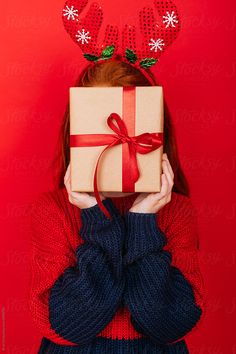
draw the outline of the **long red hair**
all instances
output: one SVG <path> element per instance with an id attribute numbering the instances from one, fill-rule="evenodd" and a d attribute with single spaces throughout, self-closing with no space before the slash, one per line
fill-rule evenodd
<path id="1" fill-rule="evenodd" d="M 145 75 L 137 68 L 128 63 L 123 62 L 119 59 L 117 60 L 105 60 L 94 65 L 88 65 L 81 73 L 75 83 L 74 87 L 78 86 L 83 87 L 104 85 L 105 86 L 151 86 L 151 83 Z M 189 186 L 180 163 L 177 147 L 174 129 L 167 104 L 164 97 L 164 143 L 163 150 L 166 152 L 174 173 L 174 182 L 173 191 L 188 196 L 190 196 Z M 56 186 L 60 188 L 64 187 L 64 176 L 70 160 L 70 152 L 69 139 L 70 135 L 69 102 L 68 102 L 62 123 L 60 132 L 58 153 L 55 157 L 54 164 L 55 162 L 56 180 Z M 158 84 L 151 71 L 147 69 L 146 71 L 152 79 L 157 86 Z"/>

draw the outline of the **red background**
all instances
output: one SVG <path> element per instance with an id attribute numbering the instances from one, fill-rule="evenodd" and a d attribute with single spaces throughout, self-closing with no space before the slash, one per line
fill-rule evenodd
<path id="1" fill-rule="evenodd" d="M 233 333 L 236 306 L 235 279 L 236 256 L 235 245 L 236 191 L 234 186 L 236 166 L 235 131 L 236 127 L 235 86 L 236 59 L 235 46 L 236 12 L 234 0 L 228 1 L 226 6 L 220 2 L 205 0 L 177 0 L 177 4 L 182 18 L 182 30 L 176 42 L 163 56 L 155 71 L 159 84 L 163 86 L 166 98 L 176 127 L 180 156 L 192 190 L 192 199 L 198 209 L 202 268 L 208 297 L 208 312 L 204 323 L 200 329 L 189 337 L 188 342 L 191 353 L 209 354 L 236 354 L 236 345 Z M 1 61 L 0 75 L 2 84 L 0 130 L 1 159 L 0 164 L 1 186 L 1 199 L 0 213 L 2 242 L 1 251 L 1 351 L 8 353 L 37 353 L 40 335 L 32 323 L 27 304 L 29 273 L 29 226 L 28 219 L 31 201 L 41 192 L 53 188 L 53 172 L 51 164 L 55 151 L 57 137 L 68 96 L 68 88 L 73 85 L 74 81 L 85 62 L 78 47 L 70 40 L 63 27 L 60 15 L 64 2 L 56 0 L 32 2 L 14 0 L 1 6 L 1 42 L 4 46 Z M 134 1 L 126 8 L 132 18 L 145 1 Z M 113 14 L 117 16 L 117 8 L 110 5 L 110 11 L 116 10 Z M 120 12 L 120 20 L 124 21 L 126 14 Z M 106 0 L 108 7 L 111 2 Z"/>

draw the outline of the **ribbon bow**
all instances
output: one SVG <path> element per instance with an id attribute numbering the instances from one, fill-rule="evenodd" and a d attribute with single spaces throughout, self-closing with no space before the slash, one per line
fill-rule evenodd
<path id="1" fill-rule="evenodd" d="M 107 120 L 108 126 L 117 134 L 82 134 L 70 135 L 70 147 L 79 147 L 100 146 L 107 145 L 100 154 L 97 161 L 94 176 L 94 192 L 98 205 L 105 215 L 110 219 L 112 219 L 108 211 L 102 202 L 99 195 L 97 185 L 97 172 L 100 159 L 103 153 L 108 149 L 118 144 L 128 144 L 128 154 L 123 154 L 122 159 L 123 164 L 122 168 L 124 172 L 123 175 L 123 191 L 129 192 L 134 191 L 134 184 L 140 177 L 137 161 L 136 153 L 146 154 L 159 148 L 163 143 L 163 132 L 153 133 L 144 133 L 137 136 L 129 136 L 125 122 L 121 118 L 118 113 L 111 113 Z M 117 126 L 113 123 L 113 119 L 117 124 Z"/>

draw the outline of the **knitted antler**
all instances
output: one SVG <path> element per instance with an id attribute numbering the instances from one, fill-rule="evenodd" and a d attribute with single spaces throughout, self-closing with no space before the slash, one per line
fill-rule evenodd
<path id="1" fill-rule="evenodd" d="M 164 1 L 154 0 L 154 5 L 159 16 L 159 20 L 155 19 L 154 9 L 150 7 L 144 7 L 139 13 L 139 26 L 125 24 L 122 31 L 121 46 L 122 49 L 120 54 L 123 61 L 127 61 L 134 65 L 145 69 L 155 64 L 158 60 L 163 52 L 172 44 L 180 30 L 180 25 L 179 16 L 175 4 L 170 0 Z M 116 55 L 119 47 L 119 30 L 117 26 L 111 25 L 106 25 L 104 38 L 101 44 L 97 42 L 98 35 L 103 21 L 103 9 L 96 3 L 92 3 L 87 13 L 83 18 L 79 18 L 79 15 L 88 4 L 88 0 L 67 0 L 62 15 L 65 28 L 73 40 L 78 44 L 87 60 L 94 61 L 111 58 L 115 52 Z M 137 48 L 137 26 L 139 29 L 139 36 L 142 39 L 138 41 L 142 45 Z"/>

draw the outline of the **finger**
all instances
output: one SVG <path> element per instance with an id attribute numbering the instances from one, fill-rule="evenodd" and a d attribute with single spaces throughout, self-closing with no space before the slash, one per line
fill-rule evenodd
<path id="1" fill-rule="evenodd" d="M 160 192 L 156 193 L 152 193 L 153 199 L 154 197 L 154 202 L 157 202 L 161 200 L 165 197 L 166 197 L 166 196 L 168 192 L 168 183 L 167 178 L 164 173 L 161 176 L 161 188 Z"/>
<path id="2" fill-rule="evenodd" d="M 166 153 L 164 153 L 163 156 L 163 160 L 167 162 L 167 166 L 170 173 L 173 179 L 174 179 L 174 173 L 170 163 L 168 157 Z"/>
<path id="3" fill-rule="evenodd" d="M 66 172 L 64 178 L 64 183 L 66 180 L 67 182 L 70 174 L 70 173 L 70 162 L 66 170 Z"/>
<path id="4" fill-rule="evenodd" d="M 103 200 L 107 198 L 103 195 L 103 193 L 102 192 L 98 192 L 100 199 Z M 94 192 L 90 192 L 89 195 L 94 198 L 96 199 L 95 194 Z"/>
<path id="5" fill-rule="evenodd" d="M 161 199 L 165 197 L 166 197 L 167 193 L 168 195 L 169 186 L 167 177 L 165 173 L 163 173 L 161 177 L 162 179 L 162 184 L 160 193 L 161 197 Z"/>
<path id="6" fill-rule="evenodd" d="M 167 166 L 172 178 L 173 180 L 174 178 L 174 173 L 171 165 L 168 159 L 166 160 L 167 162 Z"/>
<path id="7" fill-rule="evenodd" d="M 145 192 L 140 192 L 134 201 L 133 205 L 135 205 L 142 201 L 147 197 L 150 195 L 150 193 Z M 151 193 L 153 195 L 157 194 L 155 193 Z"/>
<path id="8" fill-rule="evenodd" d="M 173 179 L 168 169 L 167 162 L 165 161 L 164 160 L 162 164 L 163 168 L 163 171 L 166 176 L 168 183 L 168 191 L 170 192 L 172 188 L 173 184 Z"/>
<path id="9" fill-rule="evenodd" d="M 70 184 L 71 178 L 71 167 L 69 163 L 65 176 L 64 180 L 64 184 L 65 184 L 68 194 L 71 194 L 71 182 Z"/>
<path id="10" fill-rule="evenodd" d="M 71 198 L 76 200 L 76 199 L 80 198 L 80 200 L 82 200 L 84 196 L 85 197 L 87 198 L 88 194 L 84 192 L 76 192 L 70 191 L 69 195 L 70 195 Z"/>
<path id="11" fill-rule="evenodd" d="M 64 177 L 64 183 L 67 189 L 68 183 L 68 177 L 69 179 L 68 172 L 68 168 Z"/>
<path id="12" fill-rule="evenodd" d="M 163 153 L 162 157 L 163 159 L 167 159 L 167 153 Z"/>
<path id="13" fill-rule="evenodd" d="M 169 170 L 168 168 L 167 161 L 163 161 L 162 163 L 163 171 L 167 178 L 169 186 L 170 189 L 173 183 L 172 175 L 171 175 Z"/>

